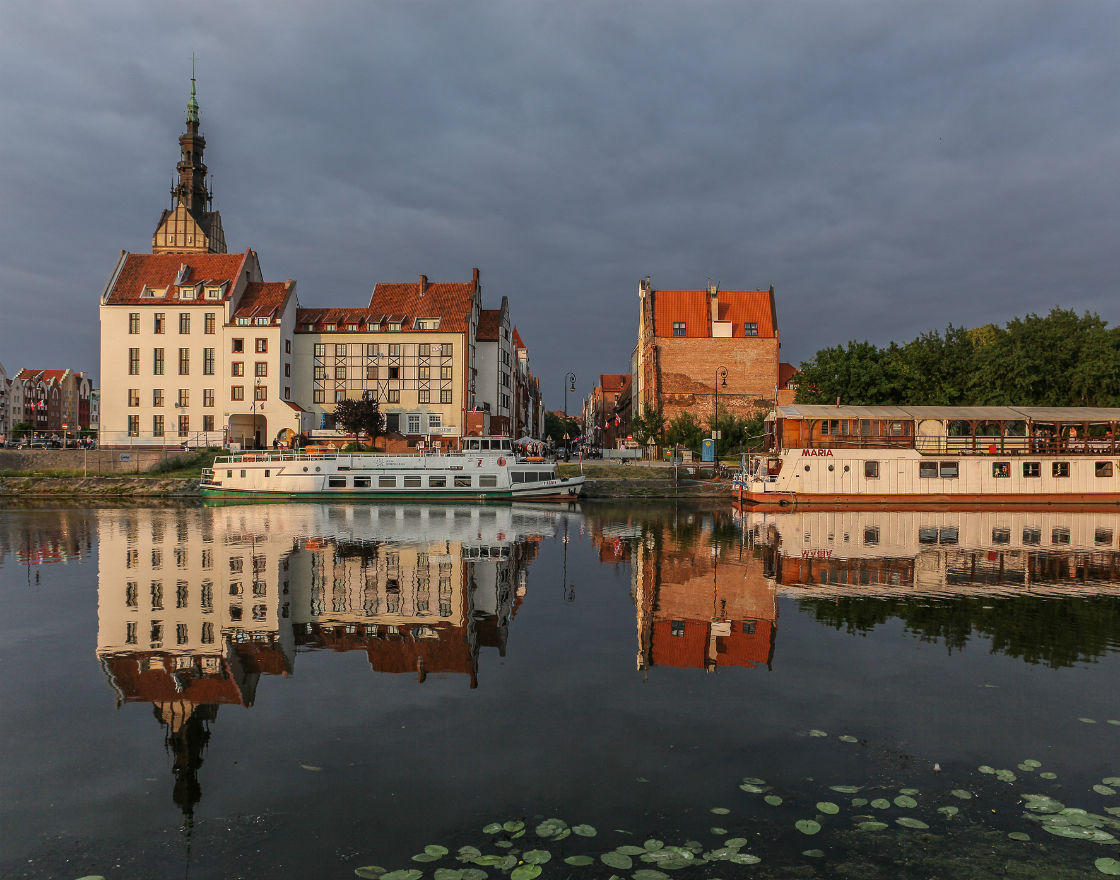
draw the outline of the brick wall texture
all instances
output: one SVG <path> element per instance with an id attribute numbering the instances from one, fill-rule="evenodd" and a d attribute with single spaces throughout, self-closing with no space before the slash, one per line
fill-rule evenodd
<path id="1" fill-rule="evenodd" d="M 660 368 L 660 391 L 664 417 L 670 422 L 680 411 L 691 411 L 706 427 L 710 422 L 715 401 L 714 388 L 717 370 L 722 366 L 727 368 L 726 387 L 720 385 L 718 399 L 719 409 L 741 417 L 749 416 L 758 410 L 772 408 L 778 373 L 778 338 L 683 338 L 657 337 L 654 343 L 654 361 Z"/>

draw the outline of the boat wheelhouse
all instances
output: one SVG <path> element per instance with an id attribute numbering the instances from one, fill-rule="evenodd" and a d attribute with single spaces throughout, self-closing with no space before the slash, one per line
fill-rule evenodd
<path id="1" fill-rule="evenodd" d="M 519 458 L 509 437 L 465 437 L 461 451 L 396 455 L 329 451 L 313 447 L 300 452 L 250 453 L 216 457 L 212 468 L 203 471 L 201 491 L 204 498 L 215 499 L 325 497 L 344 499 L 424 499 L 575 501 L 583 488 L 584 476 L 560 477 L 553 462 Z"/>
<path id="2" fill-rule="evenodd" d="M 766 453 L 750 456 L 732 486 L 735 499 L 755 504 L 1005 504 L 1021 502 L 1070 503 L 1120 503 L 1120 408 L 1053 407 L 832 406 L 795 404 L 776 408 L 767 420 Z"/>

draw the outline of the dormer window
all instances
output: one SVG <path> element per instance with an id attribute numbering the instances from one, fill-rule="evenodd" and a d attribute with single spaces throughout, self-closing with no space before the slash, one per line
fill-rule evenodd
<path id="1" fill-rule="evenodd" d="M 357 324 L 352 323 L 347 325 L 347 331 L 355 332 L 359 329 Z"/>
<path id="2" fill-rule="evenodd" d="M 337 327 L 336 323 L 328 323 L 324 325 L 324 331 L 328 332 L 332 332 L 336 331 Z"/>
<path id="3" fill-rule="evenodd" d="M 257 317 L 255 323 L 258 325 L 267 325 L 270 323 L 270 319 L 267 317 Z"/>
<path id="4" fill-rule="evenodd" d="M 209 299 L 216 300 L 221 298 L 221 289 L 216 287 L 211 287 L 206 290 L 206 298 Z"/>
<path id="5" fill-rule="evenodd" d="M 191 300 L 197 298 L 198 294 L 198 289 L 194 286 L 180 286 L 178 295 L 181 300 Z"/>
<path id="6" fill-rule="evenodd" d="M 235 322 L 238 325 L 242 326 L 246 326 L 250 324 L 250 319 L 247 317 L 238 317 Z"/>
<path id="7" fill-rule="evenodd" d="M 391 332 L 397 332 L 401 331 L 402 327 L 401 322 L 390 322 L 388 325 L 388 330 Z"/>
<path id="8" fill-rule="evenodd" d="M 306 332 L 312 332 L 314 328 L 314 325 L 310 323 L 305 323 L 303 326 L 303 330 Z"/>
<path id="9" fill-rule="evenodd" d="M 756 337 L 759 335 L 758 322 L 744 322 L 744 336 L 751 337 Z"/>
<path id="10" fill-rule="evenodd" d="M 440 323 L 440 318 L 424 318 L 415 320 L 415 327 L 419 330 L 438 330 Z"/>
<path id="11" fill-rule="evenodd" d="M 371 323 L 367 325 L 366 330 L 368 332 L 380 332 L 380 325 L 376 323 Z"/>

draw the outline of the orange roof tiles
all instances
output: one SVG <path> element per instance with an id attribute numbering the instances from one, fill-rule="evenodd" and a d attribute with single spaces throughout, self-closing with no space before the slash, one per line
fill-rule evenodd
<path id="1" fill-rule="evenodd" d="M 516 327 L 514 327 L 512 337 L 515 348 L 520 349 L 525 349 L 527 348 L 522 339 Z"/>
<path id="2" fill-rule="evenodd" d="M 709 293 L 705 290 L 655 290 L 654 295 L 654 336 L 673 337 L 673 324 L 683 322 L 686 328 L 685 337 L 704 338 L 711 336 L 711 314 Z M 769 290 L 741 291 L 720 290 L 718 294 L 717 312 L 719 320 L 732 322 L 732 337 L 745 337 L 744 324 L 749 322 L 758 324 L 758 337 L 775 337 L 775 322 Z"/>
<path id="3" fill-rule="evenodd" d="M 477 332 L 477 339 L 483 341 L 497 341 L 499 337 L 502 309 L 481 309 Z"/>
<path id="4" fill-rule="evenodd" d="M 293 282 L 289 280 L 284 282 L 272 282 L 266 283 L 256 282 L 248 283 L 233 315 L 234 318 L 243 317 L 278 317 L 291 293 Z"/>
<path id="5" fill-rule="evenodd" d="M 631 379 L 630 374 L 600 374 L 600 384 L 604 393 L 621 393 L 627 386 Z"/>
<path id="6" fill-rule="evenodd" d="M 162 305 L 172 298 L 141 298 L 145 287 L 164 288 L 175 284 L 182 265 L 190 267 L 184 283 L 194 284 L 203 281 L 219 283 L 223 281 L 234 282 L 240 275 L 250 252 L 237 254 L 195 254 L 183 253 L 161 254 L 129 254 L 106 301 L 107 305 L 135 304 Z"/>
<path id="7" fill-rule="evenodd" d="M 442 282 L 430 283 L 425 280 L 412 283 L 377 283 L 371 297 L 369 309 L 395 315 L 406 315 L 412 318 L 441 317 L 439 331 L 465 332 L 469 329 L 474 295 L 478 288 L 478 271 L 475 269 L 474 280 L 467 282 Z"/>
<path id="8" fill-rule="evenodd" d="M 779 362 L 779 386 L 784 388 L 800 371 L 790 363 Z"/>

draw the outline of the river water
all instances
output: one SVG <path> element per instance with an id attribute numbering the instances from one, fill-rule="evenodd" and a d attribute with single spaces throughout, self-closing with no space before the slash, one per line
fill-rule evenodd
<path id="1" fill-rule="evenodd" d="M 762 878 L 1093 877 L 1119 870 L 1120 737 L 1120 513 L 1085 511 L 758 513 L 670 506 L 499 507 L 283 504 L 200 507 L 8 508 L 0 516 L 0 877 L 258 877 L 515 878 Z"/>

